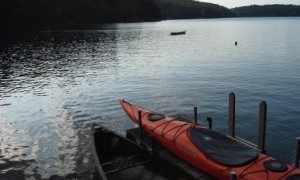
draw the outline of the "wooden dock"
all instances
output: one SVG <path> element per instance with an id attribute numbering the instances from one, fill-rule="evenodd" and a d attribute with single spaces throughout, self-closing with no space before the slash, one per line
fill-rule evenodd
<path id="1" fill-rule="evenodd" d="M 187 173 L 192 179 L 199 180 L 214 180 L 215 178 L 197 169 L 183 160 L 177 157 L 177 156 L 173 154 L 157 143 L 153 143 L 153 141 L 149 136 L 144 133 L 143 132 L 143 137 L 142 135 L 143 140 L 142 142 L 144 147 L 156 154 L 164 160 L 169 163 L 177 167 Z M 139 128 L 135 128 L 131 129 L 126 130 L 126 137 L 137 143 L 140 143 L 140 139 Z"/>

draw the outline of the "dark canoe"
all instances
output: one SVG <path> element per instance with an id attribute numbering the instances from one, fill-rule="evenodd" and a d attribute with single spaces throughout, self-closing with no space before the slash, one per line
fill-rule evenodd
<path id="1" fill-rule="evenodd" d="M 92 152 L 95 162 L 96 175 L 95 179 L 112 180 L 122 180 L 126 179 L 131 180 L 150 180 L 157 179 L 155 180 L 176 179 L 192 179 L 186 173 L 179 169 L 167 163 L 157 156 L 153 154 L 149 151 L 139 146 L 130 140 L 124 137 L 97 124 L 92 124 L 91 142 Z"/>
<path id="2" fill-rule="evenodd" d="M 180 31 L 176 32 L 171 32 L 170 35 L 181 35 L 186 34 L 186 31 Z"/>

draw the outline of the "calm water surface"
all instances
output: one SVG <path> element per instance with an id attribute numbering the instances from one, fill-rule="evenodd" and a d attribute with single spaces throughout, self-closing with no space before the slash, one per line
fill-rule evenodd
<path id="1" fill-rule="evenodd" d="M 269 154 L 291 164 L 294 159 L 295 138 L 300 136 L 300 25 L 300 18 L 244 18 L 238 19 L 191 20 L 148 23 L 118 24 L 97 27 L 92 30 L 57 30 L 33 32 L 13 43 L 1 44 L 0 61 L 0 179 L 90 179 L 93 172 L 93 162 L 89 146 L 89 130 L 91 122 L 97 122 L 123 134 L 127 128 L 133 127 L 132 123 L 123 112 L 118 102 L 119 97 L 131 102 L 168 115 L 180 115 L 190 118 L 193 113 L 193 106 L 198 105 L 200 122 L 206 125 L 205 119 L 208 115 L 213 118 L 213 126 L 216 131 L 227 133 L 228 95 L 231 91 L 236 93 L 236 103 L 237 135 L 255 143 L 257 138 L 258 105 L 263 99 L 268 103 L 267 150 Z M 188 34 L 180 36 L 169 36 L 170 31 L 186 30 Z M 233 45 L 238 40 L 238 46 Z"/>

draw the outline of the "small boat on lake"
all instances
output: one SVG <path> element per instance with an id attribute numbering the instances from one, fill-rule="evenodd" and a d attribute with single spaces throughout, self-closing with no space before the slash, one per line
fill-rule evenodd
<path id="1" fill-rule="evenodd" d="M 96 179 L 109 180 L 150 180 L 157 179 L 155 180 L 191 179 L 185 172 L 172 166 L 160 158 L 149 151 L 139 146 L 135 143 L 128 139 L 98 124 L 93 123 L 91 129 L 91 143 L 92 153 L 95 159 Z"/>
<path id="2" fill-rule="evenodd" d="M 186 34 L 186 31 L 180 31 L 176 32 L 171 32 L 170 35 L 182 35 Z"/>
<path id="3" fill-rule="evenodd" d="M 213 176 L 218 179 L 227 180 L 231 179 L 234 173 L 234 179 L 243 180 L 300 180 L 300 169 L 284 163 L 260 152 L 233 138 L 196 124 L 191 122 L 187 122 L 176 118 L 163 115 L 129 103 L 124 100 L 120 100 L 120 103 L 125 112 L 134 123 L 139 124 L 141 130 L 151 136 L 154 140 L 174 154 L 186 161 L 195 167 Z"/>

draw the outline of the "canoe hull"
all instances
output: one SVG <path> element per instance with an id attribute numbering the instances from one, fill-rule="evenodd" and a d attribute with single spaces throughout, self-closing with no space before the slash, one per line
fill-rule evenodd
<path id="1" fill-rule="evenodd" d="M 153 155 L 148 151 L 142 148 L 135 143 L 120 135 L 114 132 L 109 130 L 102 126 L 97 124 L 93 124 L 91 132 L 91 144 L 92 152 L 95 162 L 96 178 L 106 180 L 123 180 L 127 179 L 138 180 L 151 180 L 154 178 L 160 180 L 175 179 L 178 177 L 187 179 L 191 179 L 189 175 L 179 169 L 172 167 L 157 156 Z"/>

